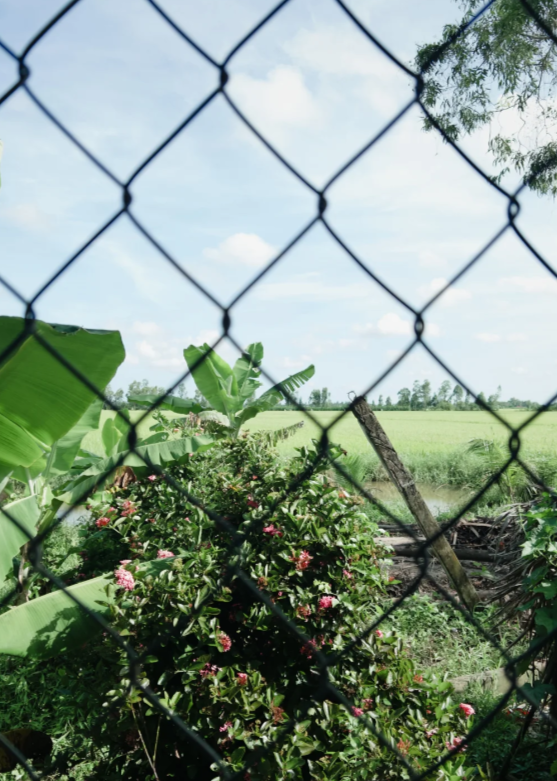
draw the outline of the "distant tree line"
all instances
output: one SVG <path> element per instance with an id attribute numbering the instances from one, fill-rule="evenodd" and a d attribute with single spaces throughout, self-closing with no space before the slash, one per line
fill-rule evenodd
<path id="1" fill-rule="evenodd" d="M 142 409 L 143 407 L 137 404 L 130 402 L 129 398 L 138 394 L 150 394 L 158 396 L 162 396 L 166 393 L 167 389 L 163 387 L 155 385 L 151 386 L 148 380 L 144 379 L 141 381 L 135 380 L 129 384 L 127 391 L 120 388 L 114 391 L 109 384 L 104 392 L 105 397 L 110 404 L 105 403 L 105 409 L 117 408 L 134 409 Z M 186 387 L 185 382 L 181 382 L 172 392 L 172 395 L 178 396 L 182 398 L 187 398 Z M 194 399 L 200 403 L 204 402 L 203 398 L 196 388 Z"/>
<path id="2" fill-rule="evenodd" d="M 399 390 L 395 397 L 381 395 L 368 400 L 372 409 L 378 411 L 456 410 L 462 411 L 483 409 L 459 384 L 453 384 L 446 379 L 434 393 L 430 380 L 419 381 L 415 380 L 411 389 L 406 387 Z M 128 402 L 130 397 L 139 394 L 164 395 L 166 389 L 159 386 L 152 386 L 145 380 L 130 382 L 127 392 L 122 389 L 113 390 L 109 384 L 105 391 L 105 395 L 110 404 L 105 404 L 105 408 L 115 408 L 142 409 L 139 405 Z M 313 389 L 306 402 L 301 396 L 294 396 L 298 404 L 284 403 L 277 405 L 276 410 L 294 410 L 298 408 L 297 404 L 309 409 L 320 410 L 341 410 L 348 406 L 348 401 L 334 402 L 327 386 L 320 389 Z M 501 386 L 495 393 L 487 396 L 482 392 L 477 397 L 494 410 L 509 408 L 530 410 L 537 409 L 541 404 L 528 400 L 521 400 L 513 397 L 505 401 L 501 400 Z M 181 382 L 171 394 L 188 399 L 185 382 Z M 206 402 L 196 388 L 194 400 L 202 404 Z M 550 408 L 557 411 L 557 403 Z"/>
<path id="3" fill-rule="evenodd" d="M 376 398 L 368 399 L 372 409 L 379 411 L 456 410 L 462 411 L 483 409 L 481 405 L 457 383 L 453 385 L 449 380 L 444 381 L 435 393 L 429 380 L 420 381 L 416 380 L 410 388 L 402 388 L 396 393 L 396 398 L 380 395 Z M 539 403 L 528 400 L 521 400 L 513 397 L 505 401 L 501 400 L 501 387 L 498 387 L 497 392 L 487 396 L 481 391 L 478 395 L 478 400 L 495 410 L 509 408 L 516 408 L 528 410 L 539 408 Z M 347 408 L 348 402 L 333 402 L 329 390 L 325 388 L 312 390 L 306 403 L 299 397 L 298 402 L 311 409 L 333 410 Z M 296 409 L 293 404 L 285 404 L 278 407 L 282 409 Z M 551 409 L 557 409 L 557 405 L 553 405 Z"/>

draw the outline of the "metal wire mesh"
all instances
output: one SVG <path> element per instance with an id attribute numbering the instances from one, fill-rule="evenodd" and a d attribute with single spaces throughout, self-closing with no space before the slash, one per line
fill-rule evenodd
<path id="1" fill-rule="evenodd" d="M 421 72 L 414 72 L 393 55 L 341 0 L 335 2 L 369 42 L 413 81 L 415 90 L 404 107 L 330 178 L 323 188 L 317 188 L 283 156 L 248 119 L 227 92 L 228 67 L 233 59 L 291 0 L 283 0 L 240 39 L 221 63 L 215 60 L 153 0 L 145 0 L 183 41 L 185 47 L 191 47 L 215 69 L 216 85 L 194 110 L 164 139 L 124 182 L 114 174 L 61 122 L 33 91 L 27 58 L 55 26 L 80 0 L 71 0 L 31 40 L 20 55 L 0 41 L 0 46 L 12 59 L 18 75 L 14 83 L 0 98 L 0 106 L 19 91 L 24 91 L 46 117 L 111 181 L 121 189 L 122 205 L 71 258 L 67 259 L 30 300 L 0 276 L 0 282 L 23 306 L 27 323 L 17 342 L 5 349 L 0 361 L 28 338 L 34 339 L 111 407 L 110 400 L 46 341 L 35 328 L 35 305 L 72 265 L 78 264 L 83 253 L 116 222 L 127 218 L 177 272 L 222 311 L 222 332 L 212 348 L 227 340 L 242 354 L 242 349 L 231 332 L 235 307 L 287 254 L 314 227 L 320 223 L 352 262 L 413 316 L 415 337 L 403 354 L 367 387 L 366 394 L 374 389 L 420 344 L 438 365 L 508 432 L 509 459 L 487 480 L 483 488 L 438 533 L 449 532 L 514 462 L 541 485 L 541 480 L 521 458 L 521 433 L 555 401 L 555 395 L 516 428 L 472 392 L 464 379 L 456 374 L 428 343 L 426 317 L 430 308 L 447 290 L 466 275 L 507 232 L 513 232 L 531 254 L 553 277 L 557 275 L 548 262 L 537 252 L 515 223 L 520 209 L 519 197 L 528 184 L 525 180 L 512 192 L 492 180 L 442 129 L 421 99 L 427 68 L 495 3 L 491 0 L 434 53 Z M 131 186 L 142 171 L 155 164 L 158 156 L 179 135 L 187 132 L 189 124 L 215 100 L 223 100 L 244 124 L 282 165 L 316 196 L 316 214 L 281 251 L 226 306 L 169 254 L 133 212 Z M 507 200 L 507 223 L 420 309 L 416 309 L 376 275 L 337 233 L 327 218 L 327 192 L 358 160 L 401 120 L 417 104 L 442 137 L 480 177 Z M 420 575 L 383 615 L 338 652 L 330 655 L 316 649 L 314 659 L 320 675 L 312 697 L 317 701 L 333 696 L 351 712 L 353 705 L 331 682 L 329 672 L 349 651 L 380 626 L 427 579 L 504 657 L 511 688 L 489 715 L 480 721 L 465 738 L 466 744 L 474 740 L 506 705 L 515 692 L 536 708 L 532 694 L 518 685 L 517 667 L 527 654 L 516 656 L 500 647 L 479 623 L 431 574 L 430 549 L 435 537 L 422 542 L 414 532 L 344 471 L 344 479 L 409 535 L 413 535 L 419 547 Z M 102 626 L 125 651 L 129 661 L 129 678 L 155 709 L 172 721 L 188 741 L 195 743 L 205 753 L 208 765 L 215 762 L 223 779 L 243 778 L 262 753 L 250 757 L 241 772 L 230 773 L 220 754 L 141 682 L 138 673 L 150 648 L 140 653 L 106 621 L 80 602 L 40 560 L 41 544 L 52 529 L 31 538 L 16 518 L 10 519 L 29 540 L 29 558 L 35 569 L 66 593 Z M 263 603 L 303 647 L 309 639 L 236 563 L 229 567 L 227 579 L 239 578 L 255 599 Z M 211 521 L 230 535 L 231 552 L 238 551 L 246 540 L 229 522 L 204 503 L 170 475 L 149 464 L 194 506 L 200 507 Z M 435 778 L 435 771 L 457 752 L 456 748 L 419 774 L 395 746 L 379 732 L 371 719 L 362 719 L 383 746 L 397 755 L 412 780 Z M 343 411 L 326 427 L 308 410 L 291 397 L 290 401 L 306 413 L 321 430 L 320 458 L 329 460 L 336 471 L 344 470 L 329 454 L 329 433 L 342 417 L 351 414 L 351 407 Z M 557 45 L 557 36 L 527 0 L 519 0 L 545 36 Z M 31 780 L 42 777 L 15 746 L 0 734 L 0 743 L 13 752 Z M 278 507 L 314 469 L 309 466 L 274 504 Z M 156 408 L 155 403 L 129 431 L 129 447 L 133 452 L 137 446 L 136 427 Z M 539 652 L 557 638 L 557 628 L 539 642 Z M 280 732 L 281 738 L 297 726 L 289 721 Z M 541 718 L 557 728 L 553 718 L 542 709 Z M 191 374 L 189 370 L 169 389 L 168 394 Z M 3 598 L 2 606 L 8 604 L 14 593 Z M 264 377 L 275 384 L 274 379 L 262 368 Z"/>

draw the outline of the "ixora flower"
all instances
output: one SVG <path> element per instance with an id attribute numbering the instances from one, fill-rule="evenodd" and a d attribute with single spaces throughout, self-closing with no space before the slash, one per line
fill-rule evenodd
<path id="1" fill-rule="evenodd" d="M 133 502 L 129 500 L 123 501 L 121 516 L 130 516 L 136 512 L 136 508 Z"/>
<path id="2" fill-rule="evenodd" d="M 310 606 L 308 605 L 301 605 L 296 608 L 296 610 L 297 614 L 306 621 L 307 621 L 312 612 Z"/>
<path id="3" fill-rule="evenodd" d="M 290 558 L 291 561 L 295 562 L 297 570 L 301 571 L 306 570 L 309 566 L 310 562 L 313 558 L 307 550 L 302 550 L 299 556 L 292 555 Z"/>
<path id="4" fill-rule="evenodd" d="M 262 532 L 271 536 L 271 537 L 276 536 L 283 537 L 283 532 L 278 529 L 272 524 L 268 526 L 263 528 Z"/>
<path id="5" fill-rule="evenodd" d="M 313 653 L 318 647 L 316 641 L 313 639 L 311 639 L 300 648 L 300 653 L 305 656 L 309 659 L 312 659 Z"/>
<path id="6" fill-rule="evenodd" d="M 376 637 L 380 639 L 383 638 L 384 634 L 381 630 L 376 630 L 375 633 Z"/>
<path id="7" fill-rule="evenodd" d="M 158 550 L 157 555 L 157 559 L 164 559 L 172 557 L 175 555 L 173 552 L 165 550 Z"/>
<path id="8" fill-rule="evenodd" d="M 211 677 L 216 675 L 221 669 L 216 665 L 211 665 L 210 662 L 207 662 L 204 668 L 200 670 L 199 674 L 203 678 Z"/>
<path id="9" fill-rule="evenodd" d="M 229 651 L 232 645 L 232 642 L 229 636 L 225 633 L 221 632 L 217 638 L 222 647 L 225 652 Z"/>
<path id="10" fill-rule="evenodd" d="M 330 609 L 333 605 L 334 597 L 332 596 L 324 596 L 319 599 L 319 606 L 320 610 Z"/>
<path id="11" fill-rule="evenodd" d="M 251 493 L 248 497 L 247 502 L 248 506 L 252 508 L 256 508 L 260 507 L 259 502 L 255 501 Z"/>
<path id="12" fill-rule="evenodd" d="M 157 479 L 157 475 L 150 475 L 149 477 L 148 475 L 148 480 L 152 482 L 156 481 Z"/>
<path id="13" fill-rule="evenodd" d="M 220 727 L 219 728 L 219 732 L 228 732 L 228 731 L 233 725 L 233 723 L 228 721 L 227 721 Z"/>
<path id="14" fill-rule="evenodd" d="M 361 717 L 364 713 L 363 709 L 358 707 L 352 706 L 352 715 L 357 718 Z"/>
<path id="15" fill-rule="evenodd" d="M 126 566 L 124 565 L 130 564 L 132 560 L 122 560 L 121 559 L 120 564 Z"/>
<path id="16" fill-rule="evenodd" d="M 464 739 L 461 737 L 455 736 L 452 742 L 447 741 L 445 744 L 447 749 L 450 751 L 456 749 L 460 747 Z M 467 747 L 463 746 L 460 749 L 460 751 L 465 751 Z"/>
<path id="17" fill-rule="evenodd" d="M 400 739 L 398 743 L 397 744 L 397 748 L 401 754 L 406 755 L 409 751 L 411 747 L 411 744 L 409 740 L 406 740 Z"/>
<path id="18" fill-rule="evenodd" d="M 247 684 L 248 680 L 248 675 L 245 673 L 237 673 L 236 677 L 238 685 L 243 686 Z"/>
<path id="19" fill-rule="evenodd" d="M 110 523 L 110 519 L 107 517 L 100 517 L 95 523 L 95 525 L 99 528 L 105 527 L 106 526 Z"/>
<path id="20" fill-rule="evenodd" d="M 135 580 L 132 574 L 127 570 L 121 567 L 115 571 L 115 575 L 118 587 L 119 585 L 126 590 L 133 590 L 135 584 Z"/>
<path id="21" fill-rule="evenodd" d="M 464 715 L 468 718 L 475 714 L 475 710 L 474 709 L 471 705 L 464 703 L 460 703 L 459 708 L 463 711 Z"/>
<path id="22" fill-rule="evenodd" d="M 343 569 L 343 575 L 348 579 L 353 579 L 353 574 L 349 571 L 345 569 Z"/>

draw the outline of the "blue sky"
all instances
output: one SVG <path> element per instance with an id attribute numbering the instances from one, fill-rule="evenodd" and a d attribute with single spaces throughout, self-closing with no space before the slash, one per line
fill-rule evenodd
<path id="1" fill-rule="evenodd" d="M 316 196 L 271 154 L 218 96 L 132 184 L 132 213 L 181 266 L 225 305 L 316 215 Z M 218 84 L 218 71 L 182 40 L 144 0 L 81 0 L 34 49 L 28 60 L 32 74 L 28 84 L 43 103 L 119 178 L 126 178 Z M 230 61 L 228 92 L 248 118 L 316 188 L 323 184 L 412 98 L 413 82 L 369 43 L 333 0 L 293 0 Z M 327 217 L 334 229 L 365 264 L 411 306 L 419 306 L 493 237 L 506 221 L 506 201 L 435 135 L 422 132 L 420 112 L 414 106 L 395 127 L 329 189 Z M 240 345 L 262 340 L 266 349 L 265 369 L 277 380 L 313 362 L 316 378 L 307 388 L 326 385 L 338 400 L 367 387 L 393 363 L 412 338 L 412 315 L 356 265 L 320 224 L 315 226 L 232 310 L 232 333 Z M 114 384 L 123 385 L 140 377 L 169 387 L 185 368 L 181 351 L 188 344 L 216 340 L 221 329 L 221 310 L 177 272 L 124 216 L 105 232 L 37 302 L 35 312 L 42 320 L 121 330 L 128 356 Z M 474 391 L 495 392 L 543 401 L 557 392 L 556 312 L 557 284 L 509 231 L 453 289 L 430 308 L 426 319 L 428 344 Z M 0 206 L 2 275 L 25 296 L 32 296 L 121 206 L 121 192 L 40 111 L 21 89 L 0 107 L 0 137 L 4 144 Z M 406 0 L 357 0 L 349 6 L 396 56 L 410 64 L 417 44 L 435 38 L 444 24 L 458 18 L 458 6 L 451 0 L 435 0 L 419 4 Z M 214 59 L 220 59 L 274 4 L 261 0 L 164 0 L 163 7 Z M 5 0 L 0 7 L 1 40 L 18 52 L 62 5 L 54 0 Z M 522 196 L 518 225 L 555 268 L 556 204 L 527 193 Z M 447 375 L 420 346 L 371 395 L 392 395 L 415 379 L 430 378 L 436 387 Z M 463 148 L 488 172 L 487 129 L 463 141 Z M 18 74 L 13 61 L 0 50 L 0 94 L 12 84 Z M 22 314 L 22 304 L 2 288 L 0 306 L 3 314 Z M 519 132 L 518 118 L 508 113 L 500 120 L 509 132 Z M 223 343 L 221 353 L 234 361 L 236 349 Z"/>

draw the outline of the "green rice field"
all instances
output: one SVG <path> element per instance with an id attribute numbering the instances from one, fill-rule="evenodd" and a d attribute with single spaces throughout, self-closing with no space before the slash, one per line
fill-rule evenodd
<path id="1" fill-rule="evenodd" d="M 455 501 L 481 489 L 496 466 L 466 451 L 471 439 L 493 440 L 503 445 L 509 439 L 509 431 L 489 414 L 482 412 L 433 412 L 379 412 L 378 417 L 406 466 L 424 491 L 433 490 L 436 494 L 441 490 L 464 492 Z M 378 482 L 384 485 L 389 478 L 351 413 L 341 416 L 336 412 L 314 412 L 311 416 L 295 411 L 263 413 L 247 423 L 246 430 L 276 430 L 304 421 L 304 425 L 291 436 L 278 444 L 279 454 L 285 457 L 293 455 L 298 447 L 311 444 L 311 440 L 320 436 L 320 426 L 330 426 L 330 441 L 341 445 L 350 456 L 357 456 L 360 463 L 358 481 L 368 483 Z M 521 457 L 546 485 L 557 486 L 557 413 L 549 412 L 536 417 L 521 433 Z M 533 413 L 512 410 L 501 412 L 501 416 L 513 427 L 518 427 L 531 417 Z M 101 454 L 103 450 L 99 431 L 89 433 L 84 442 L 85 448 Z M 139 439 L 148 436 L 153 420 L 149 414 L 138 426 Z M 140 421 L 145 414 L 141 411 L 131 411 L 133 422 Z M 499 500 L 495 487 L 487 500 L 493 503 Z M 107 417 L 112 417 L 115 413 L 103 411 L 101 425 Z"/>
<path id="2" fill-rule="evenodd" d="M 458 447 L 465 448 L 471 439 L 490 439 L 503 443 L 509 439 L 509 431 L 488 413 L 480 411 L 468 412 L 435 412 L 395 412 L 377 412 L 379 419 L 396 449 L 406 453 L 425 453 L 454 451 Z M 249 429 L 275 429 L 292 425 L 304 419 L 304 427 L 278 447 L 285 453 L 293 452 L 294 448 L 310 443 L 311 439 L 320 436 L 319 426 L 304 413 L 286 411 L 262 413 L 245 426 Z M 557 442 L 557 413 L 549 412 L 536 417 L 521 434 L 521 442 L 525 452 L 555 454 Z M 339 444 L 350 453 L 370 453 L 370 448 L 354 416 L 350 412 L 332 426 L 329 435 L 331 441 Z M 501 411 L 500 415 L 515 429 L 532 416 L 533 412 L 511 411 Z M 312 416 L 321 426 L 329 426 L 338 418 L 339 412 L 313 412 Z"/>
<path id="3" fill-rule="evenodd" d="M 503 443 L 509 439 L 509 431 L 489 414 L 481 411 L 467 412 L 395 412 L 378 412 L 378 417 L 397 450 L 407 454 L 446 453 L 465 448 L 471 439 L 490 439 Z M 371 450 L 356 420 L 351 413 L 339 417 L 339 412 L 312 412 L 311 415 L 296 411 L 262 413 L 247 423 L 245 429 L 254 431 L 259 429 L 274 430 L 304 421 L 304 426 L 290 438 L 279 444 L 279 451 L 286 455 L 293 454 L 297 447 L 310 444 L 312 439 L 320 436 L 319 424 L 324 427 L 332 425 L 329 435 L 331 441 L 339 444 L 351 454 L 366 454 Z M 557 413 L 549 412 L 536 417 L 520 435 L 524 453 L 543 453 L 547 455 L 557 455 Z M 514 429 L 533 416 L 531 412 L 509 410 L 499 413 Z M 86 437 L 85 446 L 89 449 L 99 452 L 100 437 L 98 432 L 93 432 Z M 139 437 L 147 436 L 152 422 L 149 415 L 138 427 Z M 131 411 L 132 421 L 140 420 L 144 413 L 140 411 Z M 113 417 L 115 413 L 103 411 L 101 423 L 108 417 Z"/>

